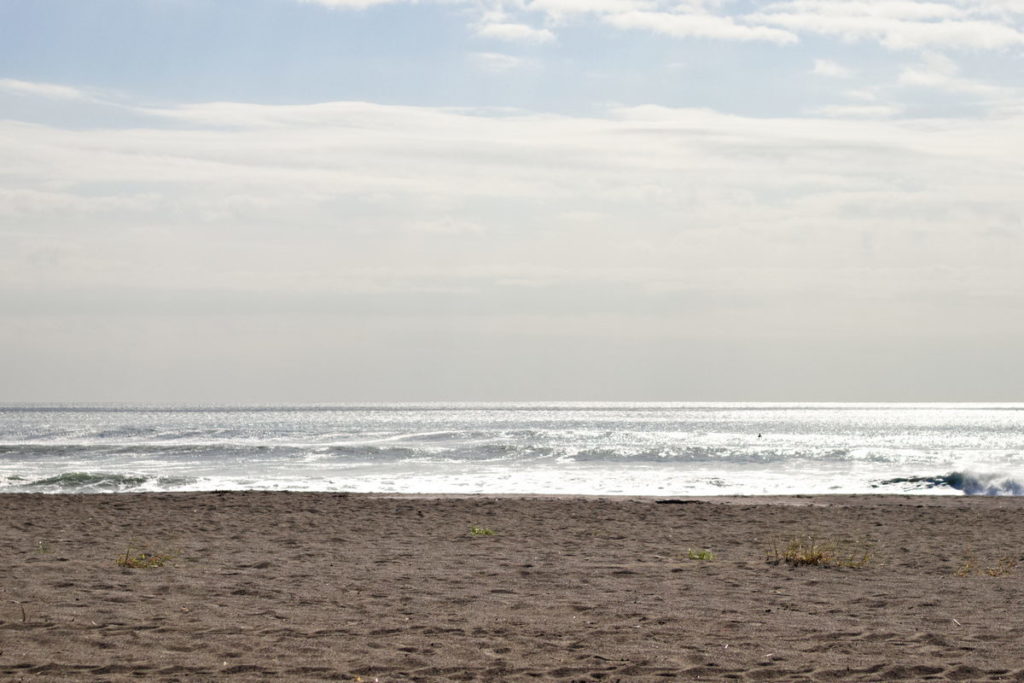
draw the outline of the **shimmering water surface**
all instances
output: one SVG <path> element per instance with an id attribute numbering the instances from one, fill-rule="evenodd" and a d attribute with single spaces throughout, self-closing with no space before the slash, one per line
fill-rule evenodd
<path id="1" fill-rule="evenodd" d="M 513 493 L 671 495 L 841 493 L 1024 494 L 1024 404 L 648 404 L 462 404 L 265 407 L 0 406 L 0 492 L 71 492 L 244 489 L 429 493 Z"/>

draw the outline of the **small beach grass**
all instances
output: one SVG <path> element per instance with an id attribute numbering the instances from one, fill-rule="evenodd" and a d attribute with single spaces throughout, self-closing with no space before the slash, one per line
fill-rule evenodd
<path id="1" fill-rule="evenodd" d="M 129 569 L 145 569 L 163 567 L 175 557 L 172 553 L 159 552 L 151 550 L 142 550 L 138 548 L 133 548 L 133 544 L 130 543 L 124 553 L 118 556 L 115 562 L 118 567 Z"/>
<path id="2" fill-rule="evenodd" d="M 715 559 L 714 553 L 709 549 L 697 549 L 687 548 L 687 558 L 691 560 L 710 561 Z"/>
<path id="3" fill-rule="evenodd" d="M 469 527 L 470 535 L 473 536 L 491 536 L 496 534 L 492 529 L 481 526 L 476 525 L 472 525 Z"/>
<path id="4" fill-rule="evenodd" d="M 766 558 L 769 564 L 786 564 L 794 567 L 807 566 L 846 568 L 864 568 L 873 562 L 872 548 L 865 542 L 857 543 L 845 543 L 835 539 L 819 540 L 812 536 L 797 537 L 785 542 L 771 541 Z"/>
<path id="5" fill-rule="evenodd" d="M 974 575 L 984 575 L 992 577 L 1003 577 L 1013 573 L 1019 563 L 1019 559 L 1008 556 L 1001 557 L 994 563 L 979 560 L 973 552 L 969 550 L 965 553 L 963 562 L 954 573 L 957 577 L 966 577 Z"/>

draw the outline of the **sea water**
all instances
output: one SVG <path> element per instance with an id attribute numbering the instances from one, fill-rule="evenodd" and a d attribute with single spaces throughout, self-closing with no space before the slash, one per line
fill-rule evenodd
<path id="1" fill-rule="evenodd" d="M 679 496 L 848 493 L 908 493 L 1016 495 L 1024 493 L 1024 404 L 503 403 L 499 404 L 393 404 L 322 406 L 170 407 L 62 405 L 0 407 L 0 492 L 80 492 L 272 490 L 407 493 L 584 494 Z"/>

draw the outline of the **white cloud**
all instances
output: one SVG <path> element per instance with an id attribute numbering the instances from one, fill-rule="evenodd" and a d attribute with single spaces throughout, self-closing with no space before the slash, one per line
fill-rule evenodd
<path id="1" fill-rule="evenodd" d="M 321 5 L 333 8 L 361 10 L 374 6 L 387 4 L 408 3 L 413 3 L 417 0 L 298 0 L 299 3 Z"/>
<path id="2" fill-rule="evenodd" d="M 855 89 L 849 89 L 842 92 L 843 96 L 849 99 L 864 102 L 875 102 L 879 97 L 878 93 L 875 88 L 859 88 Z"/>
<path id="3" fill-rule="evenodd" d="M 856 74 L 854 70 L 829 60 L 820 59 L 816 59 L 812 73 L 823 77 L 844 79 L 853 77 Z"/>
<path id="4" fill-rule="evenodd" d="M 12 79 L 0 79 L 0 90 L 16 94 L 62 100 L 85 100 L 90 98 L 84 91 L 70 86 L 46 83 L 30 82 Z"/>
<path id="5" fill-rule="evenodd" d="M 509 0 L 479 4 L 464 0 L 426 0 L 468 6 L 479 34 L 510 41 L 551 42 L 555 36 L 549 28 L 534 28 L 528 18 L 540 15 L 552 26 L 590 16 L 623 30 L 641 29 L 680 38 L 776 42 L 780 44 L 795 43 L 799 34 L 817 34 L 837 37 L 847 42 L 874 41 L 894 50 L 945 49 L 1000 49 L 1024 44 L 1019 18 L 1023 13 L 1021 0 L 768 0 L 758 5 L 758 11 L 745 14 L 736 10 L 736 4 L 714 0 L 534 0 L 526 4 Z M 299 0 L 334 7 L 361 9 L 390 2 L 414 2 L 418 0 Z"/>
<path id="6" fill-rule="evenodd" d="M 34 215 L 103 214 L 122 214 L 126 212 L 138 213 L 151 211 L 160 203 L 161 197 L 154 193 L 102 195 L 84 195 L 73 192 L 59 192 L 28 188 L 8 189 L 0 188 L 0 215 L 25 217 Z"/>
<path id="7" fill-rule="evenodd" d="M 836 13 L 845 16 L 867 16 L 883 18 L 922 21 L 927 20 L 947 20 L 964 18 L 964 10 L 948 3 L 923 0 L 783 0 L 780 4 L 787 8 L 802 8 L 827 14 Z"/>
<path id="8" fill-rule="evenodd" d="M 545 43 L 555 41 L 555 34 L 549 30 L 534 28 L 525 24 L 513 23 L 485 23 L 477 28 L 477 35 L 512 42 Z"/>
<path id="9" fill-rule="evenodd" d="M 832 105 L 815 109 L 810 113 L 832 118 L 857 119 L 885 119 L 898 116 L 904 112 L 906 108 L 901 105 Z"/>
<path id="10" fill-rule="evenodd" d="M 487 52 L 475 52 L 471 56 L 478 68 L 495 73 L 499 73 L 526 68 L 534 67 L 538 64 L 532 59 L 499 53 Z"/>
<path id="11" fill-rule="evenodd" d="M 687 37 L 747 41 L 765 41 L 783 44 L 797 42 L 797 37 L 791 32 L 763 26 L 749 26 L 737 23 L 730 18 L 710 14 L 692 13 L 679 14 L 660 12 L 633 12 L 609 14 L 603 18 L 606 23 L 621 29 L 641 29 L 676 37 Z"/>
<path id="12" fill-rule="evenodd" d="M 47 279 L 57 284 L 89 286 L 159 282 L 168 286 L 324 288 L 394 284 L 392 271 L 374 276 L 364 265 L 383 262 L 439 286 L 481 267 L 501 269 L 506 280 L 536 268 L 560 269 L 570 278 L 601 280 L 608 269 L 628 270 L 637 282 L 676 283 L 675 287 L 721 287 L 709 278 L 726 262 L 747 272 L 750 287 L 759 287 L 764 244 L 772 244 L 774 262 L 786 267 L 794 289 L 814 284 L 802 267 L 849 261 L 849 241 L 867 232 L 886 245 L 886 258 L 912 265 L 922 262 L 912 235 L 921 230 L 935 237 L 928 253 L 941 261 L 963 259 L 962 243 L 1024 211 L 1021 119 L 943 121 L 883 120 L 894 111 L 881 107 L 821 109 L 819 117 L 759 119 L 702 110 L 648 106 L 616 109 L 603 118 L 554 116 L 336 102 L 302 107 L 218 103 L 145 111 L 162 119 L 154 128 L 76 130 L 2 122 L 0 133 L 8 157 L 19 160 L 5 175 L 0 213 L 18 213 L 23 237 L 13 245 L 9 233 L 0 263 L 0 285 Z M 43 238 L 52 242 L 60 234 L 84 255 L 79 265 L 39 274 L 20 261 Z M 461 241 L 458 252 L 414 241 L 397 251 L 393 232 L 405 225 L 407 235 L 488 234 L 487 245 Z M 286 247 L 278 240 L 284 225 L 291 226 Z M 194 255 L 196 239 L 204 245 L 201 259 Z M 585 223 L 563 217 L 589 215 Z M 100 199 L 89 188 L 106 187 Z M 187 126 L 167 128 L 176 119 Z"/>
<path id="13" fill-rule="evenodd" d="M 439 236 L 478 235 L 485 233 L 485 228 L 478 223 L 450 216 L 429 220 L 419 220 L 410 222 L 407 227 L 410 231 L 420 233 Z"/>
<path id="14" fill-rule="evenodd" d="M 1003 21 L 1012 21 L 1017 20 L 1024 15 L 1024 0 L 961 0 L 960 4 L 964 7 L 965 11 L 973 16 L 993 18 Z"/>
<path id="15" fill-rule="evenodd" d="M 657 9 L 658 5 L 657 0 L 534 0 L 527 5 L 529 10 L 536 12 L 542 12 L 558 20 L 571 16 L 591 14 L 601 15 L 622 13 L 634 11 L 649 11 Z"/>
<path id="16" fill-rule="evenodd" d="M 920 341 L 964 334 L 985 349 L 993 335 L 1018 341 L 1023 329 L 1019 317 L 1005 315 L 1024 301 L 1024 280 L 1020 276 L 1024 114 L 992 120 L 917 120 L 814 116 L 779 118 L 729 115 L 707 109 L 624 107 L 590 117 L 334 102 L 302 107 L 221 102 L 134 111 L 133 125 L 65 128 L 0 120 L 0 147 L 9 161 L 0 180 L 0 333 L 10 351 L 30 351 L 46 340 L 54 349 L 33 361 L 43 368 L 74 348 L 85 368 L 114 349 L 141 347 L 161 360 L 167 375 L 204 378 L 181 342 L 199 338 L 214 368 L 243 349 L 250 359 L 237 367 L 258 376 L 270 361 L 318 375 L 338 357 L 353 357 L 351 370 L 369 369 L 365 386 L 376 386 L 395 358 L 416 357 L 389 392 L 426 367 L 447 374 L 461 355 L 492 348 L 495 360 L 521 351 L 527 359 L 508 373 L 537 376 L 534 351 L 561 341 L 565 348 L 552 367 L 593 348 L 600 364 L 611 339 L 634 338 L 624 363 L 671 342 L 674 353 L 695 337 L 755 347 L 770 339 L 815 339 L 850 356 L 877 340 L 914 333 Z M 259 320 L 294 346 L 282 346 L 253 330 L 232 338 L 222 330 L 240 320 Z M 80 335 L 106 321 L 111 330 L 84 353 Z M 325 345 L 325 355 L 310 357 L 306 339 Z M 80 320 L 76 335 L 47 327 Z M 524 331 L 537 339 L 537 346 L 521 350 Z M 437 352 L 453 348 L 452 363 L 439 363 Z M 348 385 L 359 386 L 350 372 L 338 372 Z"/>
<path id="17" fill-rule="evenodd" d="M 903 85 L 936 89 L 952 93 L 967 94 L 988 98 L 1009 98 L 1015 94 L 1012 89 L 971 80 L 961 77 L 959 67 L 948 57 L 935 53 L 924 54 L 921 64 L 904 68 L 900 75 L 899 83 Z"/>
<path id="18" fill-rule="evenodd" d="M 955 48 L 995 49 L 1024 44 L 1024 34 L 1014 24 L 986 19 L 977 19 L 958 6 L 945 3 L 879 0 L 862 1 L 832 0 L 784 0 L 766 5 L 763 10 L 747 17 L 749 21 L 775 26 L 799 33 L 814 33 L 839 37 L 847 42 L 876 41 L 891 49 Z"/>
<path id="19" fill-rule="evenodd" d="M 527 3 L 500 0 L 482 5 L 463 0 L 422 0 L 469 6 L 476 14 L 475 29 L 479 35 L 510 41 L 551 42 L 556 38 L 551 28 L 534 28 L 528 18 L 541 14 L 550 26 L 589 16 L 622 30 L 642 29 L 674 37 L 737 41 L 764 41 L 783 44 L 796 43 L 800 34 L 830 35 L 848 42 L 877 42 L 892 50 L 959 49 L 997 50 L 1024 44 L 1019 18 L 1024 14 L 1020 0 L 767 0 L 751 13 L 736 12 L 734 3 L 711 0 L 536 0 Z M 357 9 L 393 2 L 415 3 L 421 0 L 298 0 L 302 2 Z"/>

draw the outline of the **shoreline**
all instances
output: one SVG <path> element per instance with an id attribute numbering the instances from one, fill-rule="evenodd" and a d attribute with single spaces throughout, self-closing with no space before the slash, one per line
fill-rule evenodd
<path id="1" fill-rule="evenodd" d="M 386 494 L 235 491 L 91 494 L 0 494 L 0 546 L 8 549 L 0 571 L 0 678 L 46 680 L 74 678 L 185 680 L 201 678 L 397 681 L 498 680 L 1024 680 L 1024 627 L 1017 625 L 1024 588 L 1024 498 L 945 495 L 858 494 L 718 497 Z M 861 568 L 770 564 L 770 545 L 812 536 L 870 556 Z M 163 567 L 127 570 L 115 564 L 128 548 L 168 555 Z M 691 559 L 689 551 L 707 549 L 712 559 Z"/>
<path id="2" fill-rule="evenodd" d="M 544 494 L 363 492 L 355 490 L 294 490 L 285 488 L 272 490 L 260 488 L 212 488 L 208 490 L 125 490 L 121 492 L 41 492 L 37 490 L 0 490 L 0 499 L 7 497 L 83 498 L 104 497 L 120 498 L 172 496 L 176 497 L 201 496 L 320 496 L 324 497 L 341 496 L 372 499 L 448 500 L 473 500 L 484 499 L 507 500 L 533 499 L 544 500 L 595 500 L 652 502 L 674 500 L 714 503 L 745 502 L 760 504 L 778 504 L 788 501 L 816 500 L 833 502 L 845 499 L 882 501 L 889 500 L 911 501 L 920 500 L 1010 500 L 1019 499 L 1024 500 L 1024 496 L 973 494 L 954 492 L 946 494 L 927 493 L 915 494 L 872 493 L 810 494 L 726 494 L 718 496 L 689 496 L 685 494 Z"/>

